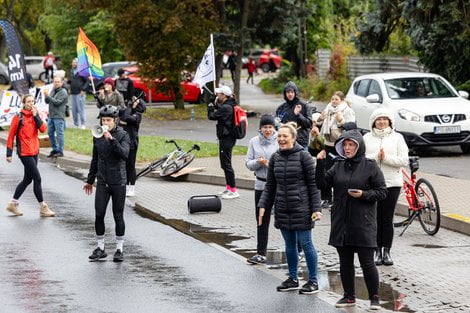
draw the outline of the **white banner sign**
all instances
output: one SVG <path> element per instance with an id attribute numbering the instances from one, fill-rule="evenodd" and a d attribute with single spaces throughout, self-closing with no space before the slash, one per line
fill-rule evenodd
<path id="1" fill-rule="evenodd" d="M 1 92 L 0 113 L 0 126 L 9 126 L 14 115 L 20 111 L 22 107 L 22 102 L 16 91 L 5 90 Z M 54 85 L 50 84 L 44 86 L 33 88 L 29 90 L 29 93 L 35 96 L 35 100 L 36 106 L 40 115 L 43 120 L 47 119 L 48 115 L 48 106 L 45 102 L 43 90 L 47 89 L 51 91 Z"/>

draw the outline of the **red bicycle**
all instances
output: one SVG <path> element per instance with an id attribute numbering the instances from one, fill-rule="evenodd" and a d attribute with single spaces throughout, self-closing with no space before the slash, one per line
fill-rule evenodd
<path id="1" fill-rule="evenodd" d="M 403 189 L 408 205 L 408 216 L 403 220 L 394 223 L 394 227 L 404 227 L 404 228 L 400 235 L 401 236 L 416 218 L 419 218 L 420 223 L 425 232 L 430 235 L 435 235 L 438 231 L 440 227 L 440 223 L 441 219 L 439 202 L 435 190 L 429 181 L 423 178 L 416 179 L 416 173 L 419 168 L 418 157 L 409 157 L 410 167 L 410 174 L 402 167 L 403 181 Z"/>

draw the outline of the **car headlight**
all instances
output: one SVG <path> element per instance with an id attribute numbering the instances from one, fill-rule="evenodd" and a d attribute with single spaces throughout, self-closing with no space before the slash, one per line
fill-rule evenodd
<path id="1" fill-rule="evenodd" d="M 419 115 L 410 111 L 403 109 L 402 109 L 398 111 L 398 115 L 403 119 L 409 121 L 419 122 L 421 118 L 420 117 Z"/>

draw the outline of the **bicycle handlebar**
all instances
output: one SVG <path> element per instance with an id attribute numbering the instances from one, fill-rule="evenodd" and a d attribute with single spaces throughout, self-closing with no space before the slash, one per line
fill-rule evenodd
<path id="1" fill-rule="evenodd" d="M 180 146 L 175 142 L 177 141 L 171 140 L 167 140 L 164 142 L 169 143 L 173 143 L 175 145 L 177 150 L 180 151 L 181 151 L 181 150 Z"/>

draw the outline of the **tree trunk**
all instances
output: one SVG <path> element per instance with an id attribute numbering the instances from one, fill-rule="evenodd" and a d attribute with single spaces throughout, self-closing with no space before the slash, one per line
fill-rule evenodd
<path id="1" fill-rule="evenodd" d="M 179 81 L 178 81 L 175 86 L 172 86 L 172 90 L 175 96 L 174 108 L 178 110 L 184 110 L 184 103 L 183 96 L 181 93 L 181 86 Z"/>
<path id="2" fill-rule="evenodd" d="M 240 102 L 240 80 L 242 65 L 242 60 L 244 49 L 245 40 L 245 36 L 248 18 L 249 8 L 249 0 L 243 0 L 243 8 L 241 20 L 241 27 L 239 35 L 240 41 L 240 45 L 237 51 L 236 64 L 235 76 L 234 89 L 234 93 L 239 104 Z"/>

